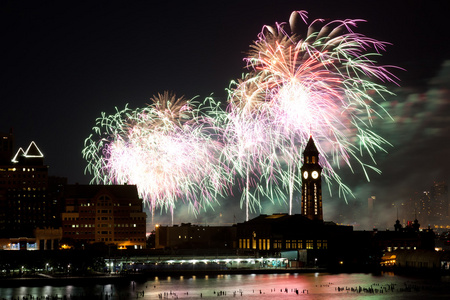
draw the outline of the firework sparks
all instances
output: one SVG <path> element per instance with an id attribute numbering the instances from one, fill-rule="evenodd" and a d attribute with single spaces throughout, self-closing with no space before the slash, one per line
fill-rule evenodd
<path id="1" fill-rule="evenodd" d="M 280 140 L 270 123 L 266 122 L 267 118 L 264 111 L 258 109 L 265 100 L 259 90 L 258 81 L 261 77 L 248 76 L 238 82 L 243 89 L 230 90 L 230 101 L 226 113 L 222 113 L 224 128 L 222 135 L 225 146 L 223 152 L 224 161 L 232 171 L 239 187 L 242 192 L 241 199 L 241 207 L 245 207 L 247 221 L 251 211 L 261 210 L 260 199 L 267 196 L 267 192 L 270 192 L 270 200 L 284 202 L 286 197 L 278 186 L 279 172 L 281 168 L 277 155 L 277 145 L 276 141 Z M 247 99 L 245 104 L 237 99 Z M 235 93 L 240 93 L 238 98 Z"/>
<path id="2" fill-rule="evenodd" d="M 190 101 L 186 101 L 183 97 L 178 99 L 174 95 L 167 93 L 153 98 L 153 104 L 145 108 L 133 110 L 126 108 L 109 117 L 104 114 L 98 119 L 94 132 L 101 137 L 95 140 L 92 135 L 86 140 L 83 155 L 88 162 L 87 171 L 94 175 L 93 182 L 107 184 L 136 184 L 140 195 L 152 210 L 158 207 L 172 212 L 176 205 L 177 200 L 181 199 L 188 203 L 195 213 L 210 207 L 217 197 L 224 189 L 223 183 L 227 176 L 216 159 L 220 145 L 218 141 L 213 139 L 214 135 L 205 118 L 199 118 L 199 112 Z"/>
<path id="3" fill-rule="evenodd" d="M 292 213 L 293 192 L 301 187 L 299 172 L 302 157 L 299 151 L 304 148 L 310 136 L 314 138 L 317 147 L 322 156 L 323 177 L 328 186 L 337 183 L 340 195 L 352 194 L 336 172 L 336 168 L 346 165 L 352 170 L 354 161 L 361 166 L 369 181 L 368 169 L 380 172 L 375 166 L 374 153 L 391 144 L 371 130 L 372 118 L 390 116 L 377 102 L 377 98 L 390 93 L 385 86 L 374 81 L 395 83 L 396 78 L 388 70 L 390 66 L 378 66 L 374 59 L 387 44 L 354 32 L 353 29 L 360 20 L 331 21 L 315 20 L 307 26 L 307 33 L 303 36 L 299 29 L 302 22 L 308 25 L 306 11 L 292 12 L 289 23 L 282 23 L 275 26 L 264 26 L 246 58 L 248 73 L 229 88 L 229 104 L 226 111 L 219 110 L 217 105 L 210 112 L 216 115 L 214 119 L 199 118 L 199 109 L 194 108 L 191 102 L 167 93 L 154 97 L 153 104 L 143 109 L 132 110 L 127 108 L 110 116 L 103 115 L 98 119 L 94 132 L 86 141 L 83 154 L 88 163 L 86 171 L 94 175 L 93 183 L 125 183 L 136 184 L 141 196 L 153 209 L 157 207 L 173 210 L 178 199 L 184 199 L 197 212 L 207 207 L 232 184 L 237 183 L 242 191 L 241 206 L 245 205 L 247 221 L 249 210 L 261 209 L 260 197 L 285 202 L 289 197 L 289 213 Z M 368 164 L 363 156 L 369 156 Z"/>
<path id="4" fill-rule="evenodd" d="M 277 133 L 265 142 L 278 148 L 281 154 L 278 158 L 288 165 L 280 174 L 283 184 L 289 191 L 290 214 L 291 212 L 293 191 L 301 186 L 296 180 L 296 174 L 301 157 L 298 150 L 304 148 L 311 134 L 314 138 L 319 151 L 326 158 L 321 160 L 324 168 L 324 179 L 329 186 L 336 181 L 344 197 L 350 192 L 332 167 L 340 167 L 342 161 L 352 169 L 352 160 L 356 160 L 365 173 L 369 181 L 368 168 L 380 172 L 373 165 L 375 161 L 372 154 L 378 151 L 385 151 L 384 147 L 388 142 L 370 130 L 372 116 L 389 116 L 376 101 L 375 95 L 391 94 L 385 86 L 372 81 L 394 82 L 396 78 L 388 71 L 388 67 L 377 65 L 373 58 L 388 44 L 351 31 L 360 20 L 333 21 L 326 23 L 322 20 L 315 20 L 310 24 L 306 36 L 299 32 L 299 25 L 307 20 L 306 11 L 292 12 L 289 24 L 283 23 L 273 26 L 265 26 L 252 46 L 246 60 L 250 74 L 242 80 L 237 82 L 231 92 L 231 101 L 237 113 L 257 115 L 260 123 Z M 372 164 L 367 164 L 362 155 L 368 155 L 372 160 Z"/>

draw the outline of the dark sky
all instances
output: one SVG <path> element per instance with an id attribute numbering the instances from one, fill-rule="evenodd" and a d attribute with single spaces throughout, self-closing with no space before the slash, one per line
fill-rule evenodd
<path id="1" fill-rule="evenodd" d="M 389 97 L 386 106 L 397 122 L 379 122 L 377 130 L 395 146 L 377 161 L 384 175 L 373 174 L 371 183 L 365 182 L 360 174 L 344 174 L 344 180 L 354 189 L 356 198 L 363 202 L 373 193 L 382 204 L 403 201 L 413 190 L 428 188 L 436 179 L 449 181 L 450 127 L 450 59 L 448 10 L 443 1 L 319 1 L 260 1 L 0 1 L 1 61 L 1 88 L 0 131 L 7 132 L 13 127 L 17 146 L 25 147 L 34 140 L 45 155 L 45 163 L 50 166 L 50 175 L 69 177 L 69 183 L 89 183 L 90 177 L 84 175 L 85 162 L 81 155 L 84 143 L 101 112 L 113 113 L 115 107 L 123 108 L 127 103 L 133 108 L 144 106 L 154 94 L 168 90 L 190 98 L 198 95 L 203 98 L 213 93 L 217 100 L 224 100 L 230 80 L 239 78 L 244 66 L 244 53 L 265 24 L 287 21 L 293 10 L 307 10 L 311 21 L 316 18 L 335 19 L 358 18 L 368 20 L 355 29 L 361 33 L 393 44 L 379 61 L 383 64 L 393 64 L 407 70 L 394 72 L 401 80 L 401 88 L 391 87 L 398 97 Z M 327 200 L 324 194 L 325 203 L 341 205 L 342 199 Z M 213 215 L 226 210 L 227 204 L 222 204 Z M 324 208 L 325 218 L 335 217 Z M 283 206 L 275 209 L 284 212 Z"/>

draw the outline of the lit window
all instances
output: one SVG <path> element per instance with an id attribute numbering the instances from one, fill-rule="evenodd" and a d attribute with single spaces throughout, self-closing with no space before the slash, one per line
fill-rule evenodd
<path id="1" fill-rule="evenodd" d="M 296 249 L 297 247 L 297 240 L 292 240 L 291 243 L 291 247 L 292 249 Z"/>

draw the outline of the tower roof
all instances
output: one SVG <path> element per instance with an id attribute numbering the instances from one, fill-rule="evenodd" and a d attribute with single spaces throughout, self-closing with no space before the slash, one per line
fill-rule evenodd
<path id="1" fill-rule="evenodd" d="M 44 156 L 40 150 L 34 142 L 31 142 L 27 149 L 25 151 L 23 148 L 19 148 L 17 152 L 13 157 L 11 161 L 13 164 L 26 165 L 34 165 L 39 166 L 43 165 L 43 162 Z"/>
<path id="2" fill-rule="evenodd" d="M 25 152 L 24 151 L 21 147 L 20 147 L 17 152 L 14 156 L 12 160 L 10 160 L 14 163 L 16 163 L 20 160 L 18 159 L 23 156 Z"/>
<path id="3" fill-rule="evenodd" d="M 32 141 L 27 149 L 24 154 L 27 157 L 34 157 L 43 158 L 43 154 L 42 153 L 37 146 L 34 141 Z"/>
<path id="4" fill-rule="evenodd" d="M 318 151 L 314 142 L 312 138 L 312 136 L 310 136 L 310 138 L 305 148 L 304 153 L 305 154 L 318 154 Z"/>

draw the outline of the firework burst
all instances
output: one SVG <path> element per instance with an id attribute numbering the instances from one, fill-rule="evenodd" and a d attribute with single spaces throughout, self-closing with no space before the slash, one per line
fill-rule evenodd
<path id="1" fill-rule="evenodd" d="M 235 83 L 230 94 L 232 109 L 237 114 L 257 116 L 258 121 L 275 133 L 266 143 L 270 145 L 270 154 L 275 147 L 279 149 L 278 159 L 284 162 L 286 166 L 282 172 L 278 172 L 284 187 L 289 190 L 289 203 L 291 208 L 293 191 L 301 186 L 296 180 L 302 155 L 298 150 L 303 149 L 312 134 L 319 151 L 323 156 L 324 178 L 328 186 L 337 181 L 340 193 L 346 196 L 350 192 L 333 168 L 342 166 L 342 162 L 352 169 L 352 160 L 358 161 L 369 181 L 368 168 L 378 172 L 373 155 L 376 151 L 385 151 L 384 147 L 390 144 L 370 129 L 372 116 L 389 116 L 377 102 L 374 95 L 391 94 L 386 87 L 373 81 L 394 82 L 396 78 L 388 70 L 388 66 L 378 66 L 374 59 L 384 49 L 387 43 L 378 41 L 357 33 L 352 30 L 360 20 L 333 21 L 326 23 L 322 20 L 315 20 L 309 26 L 306 34 L 302 35 L 299 29 L 302 22 L 307 24 L 307 14 L 303 11 L 292 13 L 289 23 L 282 23 L 275 26 L 265 26 L 252 46 L 246 60 L 249 74 L 241 80 Z M 368 155 L 373 163 L 365 162 L 362 155 Z"/>
<path id="2" fill-rule="evenodd" d="M 328 186 L 337 183 L 339 194 L 345 197 L 351 193 L 335 170 L 346 165 L 353 171 L 354 162 L 360 166 L 369 180 L 369 169 L 379 173 L 373 154 L 391 144 L 371 130 L 373 118 L 391 117 L 376 101 L 390 92 L 383 83 L 395 83 L 396 79 L 389 71 L 390 66 L 380 66 L 374 61 L 387 44 L 354 32 L 353 28 L 362 20 L 325 21 L 316 20 L 308 24 L 306 11 L 292 12 L 289 22 L 264 27 L 245 58 L 248 73 L 230 85 L 228 108 L 222 111 L 216 103 L 209 108 L 214 118 L 204 117 L 192 102 L 168 93 L 154 97 L 152 104 L 145 108 L 133 110 L 126 108 L 113 115 L 98 118 L 92 135 L 86 140 L 83 155 L 88 162 L 86 171 L 94 175 L 93 182 L 106 184 L 117 183 L 136 184 L 141 196 L 152 209 L 159 208 L 173 211 L 179 198 L 188 203 L 195 213 L 208 207 L 234 183 L 242 190 L 241 206 L 246 206 L 246 219 L 250 210 L 261 209 L 260 197 L 283 202 L 289 199 L 289 213 L 292 213 L 293 193 L 301 187 L 301 177 L 297 174 L 301 166 L 301 152 L 311 135 L 318 149 L 324 157 L 321 161 L 323 169 L 322 175 Z M 300 31 L 304 23 L 308 26 L 305 35 Z"/>
<path id="3" fill-rule="evenodd" d="M 109 117 L 104 114 L 97 121 L 97 126 L 93 128 L 98 138 L 91 136 L 85 141 L 84 157 L 88 162 L 87 171 L 94 175 L 92 182 L 106 184 L 136 184 L 140 195 L 152 210 L 159 207 L 172 212 L 176 205 L 177 200 L 182 200 L 190 206 L 194 213 L 211 206 L 218 196 L 224 189 L 223 183 L 227 176 L 217 159 L 221 145 L 214 137 L 214 131 L 209 125 L 207 119 L 199 116 L 199 110 L 194 108 L 193 102 L 175 96 L 166 92 L 153 98 L 153 104 L 145 108 L 133 110 L 126 108 Z"/>

